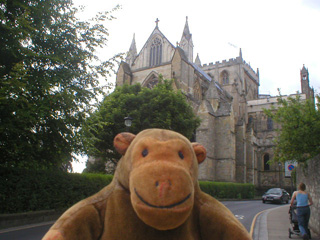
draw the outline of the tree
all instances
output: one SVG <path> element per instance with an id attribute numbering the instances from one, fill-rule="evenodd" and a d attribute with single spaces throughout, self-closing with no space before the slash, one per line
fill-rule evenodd
<path id="1" fill-rule="evenodd" d="M 281 129 L 278 129 L 279 133 L 275 140 L 275 149 L 274 163 L 279 161 L 284 162 L 288 160 L 295 160 L 301 163 L 306 163 L 308 159 L 320 154 L 320 121 L 319 102 L 317 105 L 317 109 L 312 99 L 302 100 L 298 94 L 296 97 L 289 97 L 286 99 L 282 97 L 278 97 L 278 102 L 279 108 L 277 109 L 265 110 L 265 113 L 275 121 L 281 125 Z M 319 96 L 317 96 L 318 102 L 320 101 Z"/>
<path id="2" fill-rule="evenodd" d="M 102 24 L 106 19 L 112 20 L 112 11 L 99 14 L 91 21 L 79 21 L 76 17 L 77 9 L 73 8 L 71 0 L 11 0 L 0 2 L 0 141 L 0 166 L 30 168 L 56 168 L 62 166 L 70 166 L 73 154 L 80 151 L 80 143 L 77 133 L 81 127 L 86 111 L 90 110 L 94 98 L 101 90 L 98 86 L 100 77 L 106 78 L 108 73 L 114 66 L 117 56 L 103 62 L 96 55 L 96 48 L 104 46 L 109 32 Z"/>
<path id="3" fill-rule="evenodd" d="M 114 151 L 113 144 L 113 140 L 116 135 L 121 132 L 125 132 L 126 128 L 124 124 L 124 117 L 129 116 L 134 119 L 129 131 L 135 134 L 145 129 L 152 128 L 157 128 L 170 129 L 178 132 L 190 139 L 193 135 L 201 120 L 195 115 L 192 108 L 188 103 L 185 97 L 181 91 L 175 91 L 172 87 L 172 81 L 164 80 L 160 77 L 159 83 L 152 89 L 141 87 L 140 84 L 130 85 L 126 85 L 116 88 L 114 92 L 108 96 L 102 101 L 97 110 L 87 119 L 83 129 L 83 139 L 87 154 L 98 159 L 102 159 L 106 162 L 111 161 L 115 163 L 119 160 L 119 155 Z"/>
<path id="4" fill-rule="evenodd" d="M 83 171 L 83 173 L 103 173 L 103 174 L 107 173 L 106 170 L 105 162 L 100 159 L 96 159 L 95 161 L 89 161 L 89 159 L 86 163 L 86 167 Z"/>

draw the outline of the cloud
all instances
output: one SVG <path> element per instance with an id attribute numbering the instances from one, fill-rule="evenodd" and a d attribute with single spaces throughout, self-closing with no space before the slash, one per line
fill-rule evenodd
<path id="1" fill-rule="evenodd" d="M 320 11 L 320 1 L 318 0 L 302 0 L 302 3 L 303 5 L 312 9 Z"/>

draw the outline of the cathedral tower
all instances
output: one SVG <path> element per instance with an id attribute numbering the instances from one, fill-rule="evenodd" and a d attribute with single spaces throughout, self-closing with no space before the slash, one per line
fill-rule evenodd
<path id="1" fill-rule="evenodd" d="M 192 35 L 190 32 L 188 24 L 188 17 L 186 17 L 186 21 L 182 36 L 181 40 L 179 45 L 184 51 L 189 61 L 193 63 L 193 47 L 194 47 L 192 39 Z"/>
<path id="2" fill-rule="evenodd" d="M 305 94 L 307 99 L 314 99 L 314 89 L 310 87 L 309 79 L 309 75 L 308 68 L 307 70 L 303 64 L 303 68 L 300 70 L 300 74 L 301 80 L 300 78 L 301 84 L 301 90 L 302 94 Z"/>
<path id="3" fill-rule="evenodd" d="M 126 61 L 129 65 L 130 66 L 131 66 L 133 62 L 137 55 L 137 52 L 135 39 L 135 35 L 134 33 L 133 38 L 129 51 L 127 52 Z"/>

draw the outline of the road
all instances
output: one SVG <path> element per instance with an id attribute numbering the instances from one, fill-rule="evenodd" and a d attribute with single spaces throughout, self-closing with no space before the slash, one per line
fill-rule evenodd
<path id="1" fill-rule="evenodd" d="M 249 232 L 251 227 L 252 222 L 256 214 L 264 210 L 280 206 L 281 205 L 275 204 L 263 204 L 261 200 L 252 200 L 248 201 L 222 201 L 223 204 L 230 209 L 233 213 L 246 228 Z M 7 230 L 0 230 L 0 240 L 40 240 L 48 230 L 53 223 L 45 223 L 43 224 L 25 226 L 18 228 Z"/>
<path id="2" fill-rule="evenodd" d="M 8 231 L 4 230 L 0 230 L 0 240 L 41 240 L 44 235 L 49 229 L 50 227 L 53 223 L 51 222 L 49 223 L 37 224 L 19 227 L 11 229 Z"/>
<path id="3" fill-rule="evenodd" d="M 251 224 L 256 214 L 267 209 L 268 209 L 281 206 L 280 204 L 273 204 L 267 203 L 263 204 L 261 200 L 253 200 L 255 201 L 249 200 L 251 201 L 222 201 L 223 204 L 232 211 L 232 212 L 246 228 L 250 233 Z"/>

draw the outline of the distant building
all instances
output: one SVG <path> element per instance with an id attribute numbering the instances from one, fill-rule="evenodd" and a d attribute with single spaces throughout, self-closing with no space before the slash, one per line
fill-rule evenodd
<path id="1" fill-rule="evenodd" d="M 290 181 L 284 178 L 284 167 L 277 164 L 269 166 L 266 162 L 273 158 L 273 140 L 276 135 L 276 125 L 263 112 L 263 108 L 269 108 L 277 102 L 276 98 L 268 95 L 259 95 L 259 68 L 255 71 L 243 60 L 241 48 L 238 57 L 214 63 L 202 64 L 198 54 L 194 61 L 192 35 L 189 29 L 187 18 L 180 42 L 174 45 L 170 42 L 160 30 L 157 21 L 154 30 L 138 54 L 134 36 L 125 61 L 121 62 L 117 75 L 116 85 L 141 83 L 143 86 L 151 88 L 158 82 L 158 77 L 161 73 L 166 79 L 174 79 L 173 88 L 181 89 L 193 107 L 194 111 L 202 120 L 201 126 L 196 130 L 196 141 L 204 145 L 207 150 L 207 160 L 200 165 L 199 174 L 200 180 L 252 183 L 258 187 L 278 186 L 280 177 L 280 186 L 290 186 Z M 309 79 L 308 70 L 303 66 L 301 73 L 301 98 L 312 98 L 314 94 L 313 90 L 309 85 Z"/>

